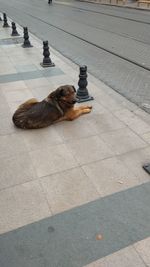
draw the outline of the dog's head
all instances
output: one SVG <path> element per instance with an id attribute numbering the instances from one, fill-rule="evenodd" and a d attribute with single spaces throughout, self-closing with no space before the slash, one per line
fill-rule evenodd
<path id="1" fill-rule="evenodd" d="M 71 107 L 72 106 L 76 103 L 76 94 L 75 96 L 76 91 L 75 87 L 72 85 L 65 85 L 58 87 L 55 91 L 50 94 L 50 98 L 54 100 L 59 102 L 60 104 L 60 102 L 64 104 L 66 104 L 66 105 Z"/>

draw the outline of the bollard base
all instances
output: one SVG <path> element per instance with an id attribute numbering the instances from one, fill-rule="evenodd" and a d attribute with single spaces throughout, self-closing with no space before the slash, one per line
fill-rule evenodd
<path id="1" fill-rule="evenodd" d="M 81 97 L 81 98 L 77 96 L 76 95 L 77 103 L 80 103 L 93 100 L 95 99 L 91 96 L 88 96 L 84 98 Z"/>
<path id="2" fill-rule="evenodd" d="M 7 24 L 3 25 L 4 29 L 5 28 L 11 27 Z"/>
<path id="3" fill-rule="evenodd" d="M 55 65 L 55 64 L 51 62 L 52 63 L 42 63 L 44 62 L 40 63 L 40 65 L 44 68 L 50 67 L 54 67 Z"/>
<path id="4" fill-rule="evenodd" d="M 17 33 L 13 33 L 13 34 L 10 35 L 12 36 L 19 36 L 21 35 Z"/>

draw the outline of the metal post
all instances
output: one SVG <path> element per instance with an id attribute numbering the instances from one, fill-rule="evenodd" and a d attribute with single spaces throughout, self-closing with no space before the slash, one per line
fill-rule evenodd
<path id="1" fill-rule="evenodd" d="M 7 21 L 7 18 L 6 13 L 3 13 L 3 20 L 4 22 L 3 27 L 10 27 Z"/>
<path id="2" fill-rule="evenodd" d="M 42 67 L 52 67 L 56 65 L 51 61 L 50 54 L 49 50 L 48 41 L 43 41 L 43 57 L 44 55 L 43 61 L 44 62 L 40 63 Z"/>
<path id="3" fill-rule="evenodd" d="M 29 40 L 28 29 L 27 27 L 22 28 L 24 29 L 24 42 L 22 46 L 24 48 L 28 48 L 33 47 L 30 42 Z"/>
<path id="4" fill-rule="evenodd" d="M 12 32 L 11 36 L 19 36 L 19 35 L 16 29 L 16 25 L 13 21 L 12 23 Z"/>
<path id="5" fill-rule="evenodd" d="M 87 66 L 83 65 L 85 66 L 80 66 L 79 82 L 78 83 L 79 87 L 76 94 L 77 100 L 78 103 L 83 102 L 89 101 L 94 99 L 93 97 L 89 95 L 87 87 L 88 82 L 87 81 Z"/>

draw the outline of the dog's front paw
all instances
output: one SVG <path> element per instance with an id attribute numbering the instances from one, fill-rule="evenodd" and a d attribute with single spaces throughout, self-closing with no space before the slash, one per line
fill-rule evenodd
<path id="1" fill-rule="evenodd" d="M 86 106 L 80 106 L 80 109 L 84 110 L 85 109 L 90 109 L 91 111 L 92 107 L 93 106 L 84 105 Z"/>
<path id="2" fill-rule="evenodd" d="M 88 109 L 92 109 L 92 106 L 87 106 Z"/>
<path id="3" fill-rule="evenodd" d="M 89 113 L 91 112 L 91 108 L 87 108 L 83 110 L 83 112 L 84 114 Z"/>

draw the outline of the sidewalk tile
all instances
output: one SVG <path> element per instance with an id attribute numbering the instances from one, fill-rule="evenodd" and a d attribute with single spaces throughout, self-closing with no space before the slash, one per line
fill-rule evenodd
<path id="1" fill-rule="evenodd" d="M 136 250 L 137 251 L 139 255 L 143 260 L 146 265 L 146 267 L 150 267 L 150 236 L 149 238 L 142 240 L 138 242 L 133 245 Z"/>
<path id="2" fill-rule="evenodd" d="M 143 148 L 133 151 L 129 152 L 123 155 L 118 156 L 119 159 L 125 164 L 128 169 L 134 173 L 138 177 L 139 183 L 145 182 L 150 180 L 150 178 L 149 174 L 141 167 L 145 164 L 150 162 L 150 147 L 145 147 L 147 148 Z"/>
<path id="3" fill-rule="evenodd" d="M 126 109 L 122 109 L 121 111 L 118 111 L 114 113 L 117 117 L 127 125 L 128 125 L 130 129 L 131 129 L 138 134 L 141 135 L 145 133 L 150 132 L 150 126 L 149 124 L 145 122 L 137 116 L 132 112 Z"/>
<path id="4" fill-rule="evenodd" d="M 150 132 L 148 132 L 144 134 L 143 133 L 142 137 L 144 140 L 145 141 L 150 144 Z"/>
<path id="5" fill-rule="evenodd" d="M 97 136 L 93 136 L 85 138 L 84 138 L 77 140 L 73 140 L 67 143 L 67 145 L 71 152 L 78 162 L 78 164 L 82 165 L 85 164 L 95 161 L 110 157 L 111 155 L 112 157 L 113 153 L 106 143 Z"/>
<path id="6" fill-rule="evenodd" d="M 47 146 L 47 148 L 30 152 L 30 157 L 31 155 L 32 160 L 38 176 L 39 177 L 45 176 L 51 174 L 65 170 L 70 169 L 77 166 L 77 163 L 68 149 L 66 145 L 62 144 L 58 145 L 52 146 Z"/>
<path id="7" fill-rule="evenodd" d="M 15 185 L 24 183 L 28 181 L 36 179 L 36 175 L 32 165 L 30 157 L 28 153 L 24 153 L 17 155 L 13 155 L 12 157 L 6 158 L 1 158 L 0 163 L 0 168 L 1 172 L 0 177 L 0 189 L 7 188 L 5 187 L 10 187 Z"/>
<path id="8" fill-rule="evenodd" d="M 40 101 L 47 97 L 52 91 L 56 89 L 55 87 L 50 84 L 46 85 L 40 86 L 37 87 L 37 86 L 30 88 L 30 90 L 32 93 L 34 98 L 37 98 L 38 101 Z"/>
<path id="9" fill-rule="evenodd" d="M 106 142 L 109 147 L 110 145 L 111 150 L 117 155 L 121 154 L 147 146 L 147 144 L 137 135 L 131 130 L 128 128 L 123 128 L 125 129 L 121 129 L 106 133 L 101 134 L 101 138 Z"/>
<path id="10" fill-rule="evenodd" d="M 37 69 L 37 67 L 33 64 L 18 64 L 14 66 L 16 68 L 17 72 L 23 72 L 36 71 Z"/>
<path id="11" fill-rule="evenodd" d="M 128 247 L 110 255 L 104 258 L 90 264 L 85 266 L 86 267 L 132 267 L 146 267 L 142 260 L 138 254 L 134 249 L 134 248 L 130 246 Z"/>
<path id="12" fill-rule="evenodd" d="M 64 74 L 62 75 L 61 76 L 58 80 L 58 76 L 47 77 L 47 80 L 50 84 L 51 82 L 56 85 L 56 88 L 55 89 L 60 86 L 62 85 L 71 84 L 69 85 L 74 85 L 77 90 L 76 85 L 77 84 L 75 84 L 70 76 Z"/>
<path id="13" fill-rule="evenodd" d="M 35 88 L 41 86 L 48 86 L 49 84 L 48 80 L 46 79 L 48 78 L 43 78 L 45 77 L 41 78 L 26 80 L 24 81 L 27 87 L 33 89 L 31 88 Z M 57 78 L 58 80 L 58 77 Z"/>
<path id="14" fill-rule="evenodd" d="M 16 82 L 8 83 L 2 83 L 1 86 L 0 85 L 2 91 L 5 92 L 5 91 L 18 90 L 28 89 L 24 81 L 14 81 Z"/>
<path id="15" fill-rule="evenodd" d="M 91 102 L 90 103 L 90 104 L 92 107 L 91 113 L 88 114 L 88 118 L 92 118 L 94 114 L 95 115 L 100 115 L 106 113 L 104 114 L 109 113 L 107 109 L 105 108 L 100 104 L 96 101 L 95 100 Z M 84 104 L 79 104 L 82 105 Z"/>
<path id="16" fill-rule="evenodd" d="M 78 139 L 95 135 L 98 133 L 95 126 L 92 122 L 87 119 L 89 115 L 90 114 L 85 114 L 76 120 L 72 121 L 67 121 L 55 124 L 54 125 L 54 126 L 57 131 L 65 141 L 74 140 Z"/>
<path id="17" fill-rule="evenodd" d="M 0 70 L 0 78 L 4 75 L 8 74 L 17 73 L 17 72 L 14 66 L 13 65 L 13 64 L 7 62 L 2 64 L 1 63 Z"/>
<path id="18" fill-rule="evenodd" d="M 54 146 L 55 145 L 63 143 L 63 141 L 60 135 L 59 134 L 52 125 L 46 128 L 36 130 L 38 129 L 36 129 L 24 131 L 24 130 L 19 131 L 19 133 L 24 141 L 29 151 L 30 151 L 47 148 L 48 147 L 52 145 Z"/>
<path id="19" fill-rule="evenodd" d="M 1 117 L 1 114 L 0 117 L 0 135 L 4 135 L 11 134 L 16 132 L 16 128 L 14 126 L 12 121 L 12 117 L 9 115 L 10 116 Z"/>
<path id="20" fill-rule="evenodd" d="M 108 113 L 101 114 L 97 114 L 90 117 L 92 118 L 90 118 L 98 132 L 99 133 L 103 133 L 124 128 L 127 126 L 123 123 L 121 121 L 111 114 L 107 112 Z"/>
<path id="21" fill-rule="evenodd" d="M 93 184 L 80 168 L 76 168 L 74 169 L 68 170 L 63 172 L 46 177 L 41 179 L 41 183 L 43 187 L 50 206 L 53 213 L 54 214 L 58 213 L 86 203 L 96 199 L 97 198 L 99 198 L 99 195 L 95 188 Z"/>
<path id="22" fill-rule="evenodd" d="M 136 115 L 144 121 L 149 124 L 150 124 L 150 117 L 149 113 L 147 113 L 143 110 L 139 108 L 138 108 L 134 111 L 135 115 Z"/>
<path id="23" fill-rule="evenodd" d="M 3 94 L 2 93 L 1 89 L 0 91 L 0 118 L 2 118 L 8 116 L 10 113 L 9 107 L 7 102 Z"/>
<path id="24" fill-rule="evenodd" d="M 16 101 L 21 101 L 23 102 L 33 97 L 32 93 L 27 89 L 19 90 L 17 88 L 17 90 L 13 88 L 11 90 L 10 87 L 7 91 L 7 89 L 4 90 L 3 88 L 3 93 L 8 103 L 8 104 Z"/>
<path id="25" fill-rule="evenodd" d="M 47 202 L 44 197 L 43 193 L 39 184 L 37 181 L 33 181 L 35 182 L 31 182 L 20 185 L 7 189 L 1 191 L 0 198 L 0 212 L 1 216 L 0 223 L 0 233 L 3 233 L 34 222 L 42 219 L 51 215 L 48 207 Z"/>
<path id="26" fill-rule="evenodd" d="M 20 153 L 28 151 L 27 150 L 27 148 L 21 137 L 21 136 L 16 133 L 8 135 L 0 136 L 0 158 L 11 157 Z"/>
<path id="27" fill-rule="evenodd" d="M 117 103 L 119 102 L 107 94 L 103 89 L 102 91 L 98 91 L 96 98 L 97 102 L 101 104 L 108 110 L 112 112 L 118 110 L 120 110 L 122 108 L 122 104 L 121 103 Z"/>
<path id="28" fill-rule="evenodd" d="M 127 169 L 125 165 L 119 160 L 115 158 L 108 158 L 110 159 L 106 159 L 92 163 L 91 164 L 82 166 L 83 169 L 86 174 L 94 184 L 101 196 L 104 196 L 112 194 L 128 188 L 136 186 L 140 184 L 139 180 L 134 173 Z"/>

